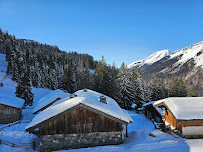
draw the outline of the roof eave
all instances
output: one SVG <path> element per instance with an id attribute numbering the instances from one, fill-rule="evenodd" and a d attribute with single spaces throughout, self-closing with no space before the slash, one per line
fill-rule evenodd
<path id="1" fill-rule="evenodd" d="M 11 106 L 6 104 L 0 103 L 2 105 L 3 105 L 14 108 L 21 109 L 24 107 L 22 106 L 23 107 L 19 107 Z"/>

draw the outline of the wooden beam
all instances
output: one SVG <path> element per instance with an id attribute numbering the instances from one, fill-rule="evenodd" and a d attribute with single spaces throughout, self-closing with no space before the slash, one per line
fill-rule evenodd
<path id="1" fill-rule="evenodd" d="M 128 124 L 126 124 L 126 137 L 128 137 L 128 128 L 127 130 Z"/>

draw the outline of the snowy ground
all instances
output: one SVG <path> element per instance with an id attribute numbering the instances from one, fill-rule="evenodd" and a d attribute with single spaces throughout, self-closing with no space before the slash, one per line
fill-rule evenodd
<path id="1" fill-rule="evenodd" d="M 96 152 L 98 151 L 105 152 L 109 151 L 114 152 L 124 152 L 122 151 L 131 152 L 163 152 L 161 151 L 169 152 L 173 151 L 178 152 L 187 152 L 191 151 L 194 152 L 203 152 L 203 139 L 193 139 L 187 140 L 180 138 L 176 138 L 171 135 L 162 132 L 154 129 L 154 125 L 143 115 L 130 111 L 127 112 L 132 116 L 134 122 L 128 126 L 129 138 L 126 138 L 124 144 L 119 145 L 105 146 L 99 146 L 95 147 L 78 149 L 68 150 L 68 152 Z M 34 135 L 29 135 L 24 129 L 28 122 L 24 123 L 17 124 L 7 128 L 0 132 L 0 139 L 5 140 L 10 142 L 25 143 L 31 142 L 33 139 L 37 140 L 38 138 Z M 9 76 L 5 77 L 6 75 L 7 62 L 5 62 L 5 55 L 0 54 L 0 83 L 2 79 L 3 84 L 4 82 L 4 87 L 0 87 L 0 94 L 9 94 L 15 97 L 15 90 L 16 84 L 11 80 Z M 22 119 L 24 121 L 30 121 L 34 116 L 32 112 L 36 104 L 42 97 L 51 92 L 51 90 L 39 88 L 33 88 L 32 90 L 35 96 L 34 99 L 34 105 L 23 110 Z M 27 148 L 18 147 L 18 148 L 0 144 L 0 152 L 27 152 L 27 151 L 31 152 L 33 151 L 31 147 Z M 153 133 L 157 138 L 149 136 L 149 133 Z M 0 127 L 3 126 L 1 123 Z"/>
<path id="2" fill-rule="evenodd" d="M 188 152 L 190 151 L 195 152 L 199 152 L 203 151 L 203 144 L 202 146 L 203 140 L 201 139 L 195 139 L 187 140 L 180 138 L 176 138 L 169 134 L 164 133 L 159 130 L 155 130 L 153 125 L 151 121 L 149 121 L 144 115 L 133 113 L 135 112 L 129 111 L 127 112 L 132 116 L 133 120 L 134 120 L 132 124 L 129 124 L 128 128 L 129 132 L 129 137 L 125 139 L 125 143 L 121 145 L 104 146 L 100 146 L 88 148 L 77 149 L 71 150 L 67 150 L 69 152 L 87 152 L 85 151 L 92 152 L 108 152 L 106 151 L 115 152 L 124 152 L 122 151 L 131 152 L 163 152 L 161 151 L 170 152 L 174 151 L 177 152 Z M 153 133 L 156 137 L 157 138 L 149 136 L 149 133 Z M 63 150 L 59 152 L 65 152 L 66 150 Z"/>

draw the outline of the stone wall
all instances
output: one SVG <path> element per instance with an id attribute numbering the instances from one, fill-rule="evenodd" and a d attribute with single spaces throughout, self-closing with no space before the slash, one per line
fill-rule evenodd
<path id="1" fill-rule="evenodd" d="M 89 147 L 93 146 L 106 145 L 110 145 L 119 144 L 123 143 L 124 136 L 122 132 L 96 132 L 94 133 L 89 133 L 71 134 L 64 134 L 48 135 L 44 135 L 40 137 L 40 151 L 43 152 L 48 152 L 54 150 L 66 149 L 75 148 Z"/>

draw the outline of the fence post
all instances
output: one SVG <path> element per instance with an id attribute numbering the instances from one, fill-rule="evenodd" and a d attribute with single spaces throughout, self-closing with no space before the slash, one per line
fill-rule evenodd
<path id="1" fill-rule="evenodd" d="M 34 140 L 33 142 L 33 150 L 35 150 L 36 146 L 36 142 Z"/>

